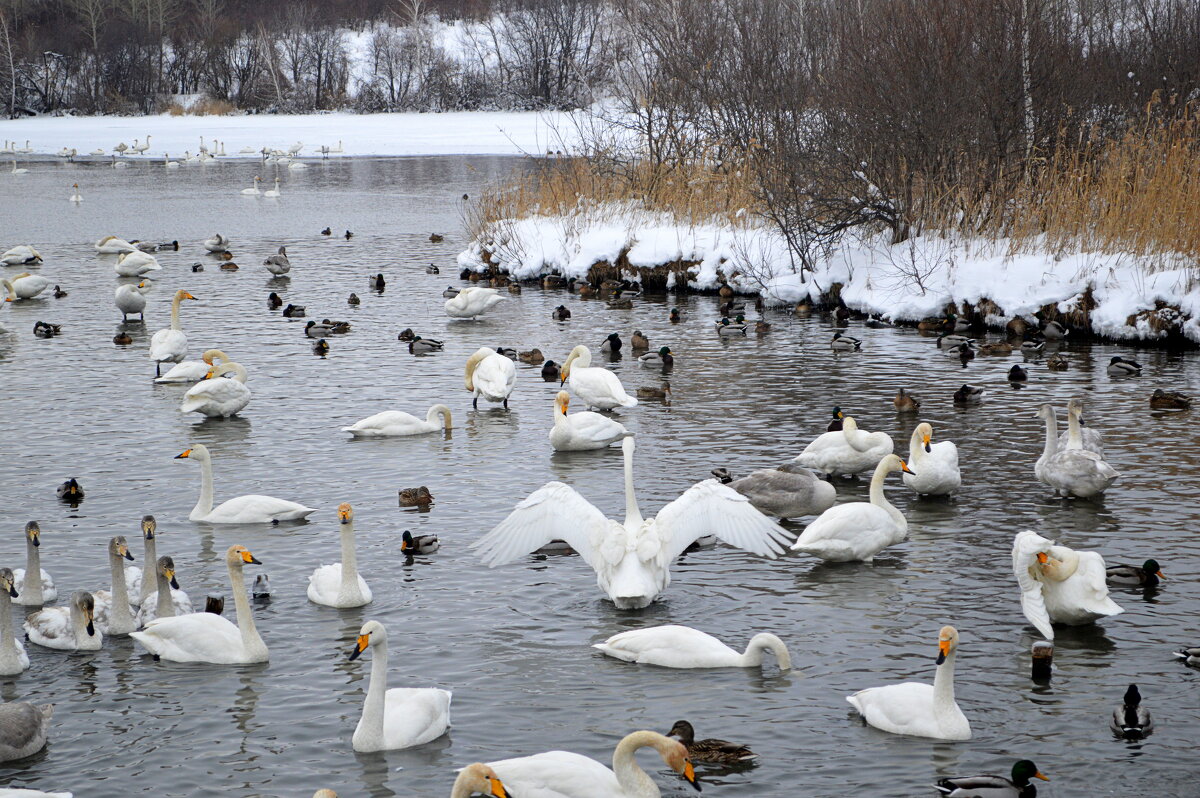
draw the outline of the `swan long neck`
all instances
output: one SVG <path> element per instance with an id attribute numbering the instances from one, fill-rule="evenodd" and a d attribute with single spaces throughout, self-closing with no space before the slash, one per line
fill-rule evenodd
<path id="1" fill-rule="evenodd" d="M 910 438 L 908 461 L 914 465 L 920 464 L 925 459 L 925 454 L 923 436 L 919 430 L 914 430 Z M 920 469 L 919 467 L 915 469 L 919 473 Z"/>
<path id="2" fill-rule="evenodd" d="M 190 520 L 200 520 L 210 514 L 213 508 L 213 478 L 210 458 L 200 459 L 202 484 L 199 498 L 190 515 Z"/>
<path id="3" fill-rule="evenodd" d="M 439 417 L 441 418 L 442 426 L 447 430 L 452 428 L 452 421 L 451 412 L 448 407 L 440 404 L 431 406 L 427 413 L 427 423 L 436 425 Z"/>
<path id="4" fill-rule="evenodd" d="M 624 449 L 624 469 L 626 504 L 626 516 L 625 521 L 626 525 L 632 524 L 641 525 L 643 518 L 638 506 L 634 487 L 633 468 L 633 445 L 626 445 Z"/>
<path id="5" fill-rule="evenodd" d="M 166 576 L 161 569 L 156 569 L 156 583 L 157 587 L 156 606 L 156 617 L 161 618 L 170 617 L 174 616 L 174 606 L 172 597 L 170 584 Z"/>
<path id="6" fill-rule="evenodd" d="M 1065 448 L 1070 449 L 1083 449 L 1082 429 L 1077 412 L 1068 412 L 1068 440 Z"/>
<path id="7" fill-rule="evenodd" d="M 934 682 L 934 712 L 946 710 L 953 706 L 955 702 L 954 685 L 954 674 L 956 649 L 951 649 L 942 664 L 937 667 Z"/>
<path id="8" fill-rule="evenodd" d="M 248 376 L 248 372 L 241 364 L 231 361 L 227 357 L 220 367 L 222 373 L 233 372 L 234 376 L 233 379 L 242 384 L 246 383 Z"/>
<path id="9" fill-rule="evenodd" d="M 30 604 L 43 604 L 43 594 L 40 561 L 40 552 L 39 547 L 35 546 L 31 539 L 27 537 L 27 560 L 24 587 L 24 593 L 27 600 L 23 603 Z"/>
<path id="10" fill-rule="evenodd" d="M 386 635 L 380 637 L 380 632 L 376 631 L 372 635 L 371 645 L 372 661 L 368 691 L 364 703 L 361 721 L 362 727 L 369 734 L 382 740 L 384 731 L 385 697 L 386 692 L 388 660 Z"/>
<path id="11" fill-rule="evenodd" d="M 791 670 L 791 664 L 790 655 L 783 641 L 775 635 L 768 633 L 759 633 L 752 638 L 742 656 L 745 664 L 749 666 L 761 666 L 765 652 L 769 651 L 773 653 L 781 670 Z"/>
<path id="12" fill-rule="evenodd" d="M 634 732 L 621 740 L 615 748 L 613 756 L 613 771 L 624 793 L 639 798 L 658 798 L 661 794 L 656 784 L 637 763 L 635 756 L 636 751 L 644 747 L 653 747 L 658 749 L 658 740 L 646 732 Z"/>
<path id="13" fill-rule="evenodd" d="M 123 626 L 132 621 L 129 598 L 125 576 L 125 570 L 122 559 L 116 552 L 109 552 L 111 579 L 111 601 L 109 613 L 109 620 L 110 626 Z"/>
<path id="14" fill-rule="evenodd" d="M 340 536 L 341 552 L 341 581 L 339 591 L 339 598 L 347 598 L 352 597 L 361 599 L 358 583 L 359 577 L 357 567 L 353 521 L 341 524 Z"/>
<path id="15" fill-rule="evenodd" d="M 228 569 L 235 606 L 235 611 L 238 627 L 242 637 L 243 647 L 246 653 L 266 650 L 266 646 L 257 631 L 251 610 L 242 565 L 237 562 L 229 562 Z"/>
<path id="16" fill-rule="evenodd" d="M 0 590 L 0 666 L 15 663 L 19 660 L 19 656 L 13 631 L 12 618 L 11 599 L 7 590 Z M 0 673 L 11 673 L 10 668 L 4 668 Z"/>
<path id="17" fill-rule="evenodd" d="M 183 299 L 183 297 L 177 294 L 172 300 L 170 317 L 171 319 L 170 329 L 174 331 L 181 331 L 181 327 L 179 315 L 181 303 Z"/>
<path id="18" fill-rule="evenodd" d="M 1047 458 L 1051 457 L 1057 452 L 1057 443 L 1058 435 L 1057 420 L 1055 415 L 1052 411 L 1047 413 L 1045 418 L 1046 424 L 1046 437 L 1042 457 Z"/>
<path id="19" fill-rule="evenodd" d="M 891 470 L 885 458 L 876 468 L 871 481 L 869 491 L 869 499 L 870 503 L 887 511 L 902 527 L 907 528 L 907 522 L 902 513 L 887 500 L 884 488 L 884 482 Z"/>
<path id="20" fill-rule="evenodd" d="M 151 587 L 152 582 L 149 578 L 149 573 L 150 569 L 154 568 L 157 562 L 156 549 L 156 538 L 144 538 L 144 547 L 143 572 L 141 583 L 140 590 L 139 604 L 147 598 L 155 590 Z M 156 580 L 154 584 L 158 584 Z"/>

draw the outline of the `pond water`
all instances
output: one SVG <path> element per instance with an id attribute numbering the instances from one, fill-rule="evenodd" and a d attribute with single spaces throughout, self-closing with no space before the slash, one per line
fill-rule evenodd
<path id="1" fill-rule="evenodd" d="M 43 562 L 61 591 L 108 587 L 107 539 L 126 534 L 140 563 L 139 518 L 157 516 L 160 554 L 171 554 L 192 600 L 229 591 L 222 556 L 228 545 L 245 544 L 262 562 L 274 591 L 254 612 L 272 658 L 266 666 L 222 667 L 155 663 L 127 638 L 106 639 L 101 652 L 70 655 L 29 646 L 32 669 L 0 680 L 2 699 L 56 703 L 51 743 L 40 755 L 0 766 L 0 783 L 74 790 L 77 796 L 306 796 L 325 785 L 345 796 L 443 796 L 463 764 L 564 748 L 608 761 L 615 741 L 636 728 L 663 730 L 685 717 L 699 733 L 751 744 L 762 759 L 747 772 L 702 775 L 705 796 L 931 795 L 938 775 L 1008 771 L 1017 758 L 1031 758 L 1053 779 L 1038 794 L 1196 796 L 1199 675 L 1171 658 L 1174 646 L 1200 643 L 1197 437 L 1190 414 L 1150 412 L 1146 398 L 1155 386 L 1189 390 L 1200 380 L 1196 355 L 1076 342 L 1062 344 L 1072 368 L 1056 374 L 1035 361 L 1028 384 L 1014 390 L 1004 378 L 1013 358 L 980 357 L 965 369 L 912 329 L 848 329 L 865 340 L 861 354 L 834 356 L 828 345 L 833 319 L 767 311 L 771 333 L 732 341 L 715 336 L 716 297 L 644 297 L 630 310 L 531 285 L 476 323 L 448 320 L 440 292 L 457 281 L 461 196 L 520 165 L 516 159 L 443 157 L 336 161 L 284 173 L 281 200 L 240 196 L 260 167 L 250 162 L 180 168 L 34 164 L 28 176 L 6 176 L 1 246 L 32 243 L 46 259 L 39 269 L 69 296 L 8 304 L 0 319 L 13 333 L 0 338 L 0 565 L 24 567 L 24 522 L 41 521 Z M 799 554 L 771 562 L 724 546 L 682 556 L 661 599 L 644 611 L 617 611 L 579 557 L 531 558 L 493 570 L 482 567 L 467 547 L 545 481 L 564 480 L 615 518 L 624 509 L 620 450 L 553 455 L 547 439 L 556 384 L 541 381 L 538 368 L 520 364 L 510 410 L 472 409 L 461 380 L 465 358 L 479 346 L 537 347 L 560 363 L 572 346 L 637 329 L 676 352 L 672 405 L 646 401 L 619 417 L 638 437 L 635 472 L 642 509 L 649 515 L 721 464 L 741 474 L 794 456 L 823 429 L 835 403 L 869 429 L 891 433 L 903 453 L 916 418 L 896 414 L 890 398 L 903 385 L 924 401 L 920 417 L 959 446 L 964 488 L 952 501 L 917 501 L 893 476 L 886 490 L 910 521 L 909 539 L 867 565 L 826 566 Z M 1122 564 L 1157 556 L 1169 579 L 1158 592 L 1113 591 L 1126 613 L 1093 627 L 1060 628 L 1054 680 L 1040 687 L 1029 680 L 1029 645 L 1038 638 L 1021 613 L 1009 556 L 1014 533 L 1027 528 Z M 452 732 L 418 749 L 357 756 L 350 748 L 370 661 L 346 661 L 358 627 L 378 618 L 391 632 L 391 684 L 453 689 Z M 950 622 L 960 630 L 957 696 L 975 731 L 972 741 L 952 744 L 889 735 L 861 725 L 843 698 L 853 690 L 909 679 L 932 681 L 938 628 Z M 666 623 L 694 625 L 740 648 L 755 631 L 775 631 L 789 644 L 796 669 L 672 671 L 606 660 L 588 646 L 620 630 Z M 168 322 L 168 298 L 181 287 L 198 297 L 181 312 L 193 356 L 216 345 L 249 369 L 253 401 L 236 419 L 210 420 L 177 411 L 184 387 L 153 384 L 147 339 Z M 1043 441 L 1035 407 L 1083 396 L 1120 479 L 1102 502 L 1056 501 L 1032 474 Z M 199 467 L 174 455 L 201 442 L 213 451 L 217 499 L 260 492 L 321 508 L 306 525 L 218 528 L 186 520 L 199 490 Z M 182 243 L 164 254 L 143 327 L 131 326 L 133 346 L 116 347 L 113 258 L 95 256 L 92 242 L 106 234 Z M 376 598 L 367 608 L 337 611 L 306 601 L 307 574 L 339 556 L 335 505 L 355 505 L 360 567 Z M 453 434 L 354 442 L 338 429 L 384 408 L 422 413 L 435 401 L 453 408 Z M 1107 719 L 1129 683 L 1136 681 L 1159 727 L 1140 744 L 1112 740 Z M 298 320 L 265 307 L 272 289 L 316 316 L 350 320 L 354 329 L 316 358 Z M 406 563 L 398 548 L 402 530 L 440 535 L 442 551 Z M 230 237 L 241 271 L 222 272 L 198 243 L 216 230 Z M 395 335 L 405 327 L 446 342 L 444 353 L 413 358 Z M 610 364 L 629 390 L 662 382 L 629 355 Z M 398 508 L 398 489 L 426 484 L 437 500 L 428 513 Z M 693 794 L 650 753 L 641 756 L 667 796 Z M 259 263 L 283 243 L 294 264 L 289 280 L 274 281 Z M 1117 353 L 1143 362 L 1142 378 L 1113 380 L 1103 366 Z M 958 409 L 950 396 L 965 381 L 988 390 L 981 406 Z M 56 501 L 55 486 L 72 476 L 87 490 L 75 510 Z M 62 336 L 44 341 L 30 334 L 35 320 L 63 324 Z M 839 500 L 865 498 L 865 480 L 839 483 Z M 368 290 L 366 277 L 383 271 L 389 284 L 382 294 Z M 570 322 L 550 321 L 558 303 L 574 311 Z M 672 305 L 683 310 L 683 324 L 667 322 Z M 85 202 L 66 201 L 77 181 Z"/>

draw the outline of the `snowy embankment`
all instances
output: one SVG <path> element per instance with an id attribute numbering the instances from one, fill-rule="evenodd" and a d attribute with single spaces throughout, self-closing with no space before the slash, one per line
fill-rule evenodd
<path id="1" fill-rule="evenodd" d="M 634 280 L 647 279 L 672 288 L 684 281 L 693 290 L 712 290 L 725 281 L 738 292 L 762 295 L 769 305 L 842 302 L 852 310 L 897 321 L 913 321 L 942 316 L 949 306 L 983 315 L 989 327 L 1003 328 L 1013 318 L 1057 320 L 1078 330 L 1113 339 L 1186 340 L 1200 344 L 1200 283 L 1181 257 L 1175 264 L 1123 254 L 1081 253 L 1054 256 L 1027 245 L 1012 253 L 1010 242 L 981 242 L 926 235 L 895 246 L 882 237 L 847 239 L 802 279 L 780 234 L 752 223 L 687 226 L 673 223 L 668 216 L 627 209 L 593 207 L 574 215 L 507 220 L 492 224 L 486 240 L 473 242 L 458 258 L 460 265 L 478 271 L 494 266 L 524 280 L 552 272 L 579 279 L 620 274 Z"/>
<path id="2" fill-rule="evenodd" d="M 363 115 L 344 113 L 285 115 L 172 116 L 167 114 L 136 117 L 101 116 L 81 117 L 36 117 L 0 122 L 0 139 L 15 141 L 21 150 L 28 139 L 32 154 L 17 154 L 17 158 L 56 156 L 64 149 L 75 149 L 80 159 L 100 149 L 109 157 L 120 142 L 130 147 L 149 138 L 150 148 L 140 157 L 162 159 L 165 152 L 175 159 L 187 152 L 197 153 L 202 136 L 211 153 L 215 141 L 222 143 L 226 157 L 258 158 L 261 148 L 286 150 L 298 141 L 304 144 L 299 157 L 321 157 L 321 146 L 342 149 L 329 157 L 475 154 L 486 155 L 538 154 L 560 149 L 574 142 L 572 115 L 564 113 L 503 112 L 476 112 L 444 113 L 387 113 Z"/>

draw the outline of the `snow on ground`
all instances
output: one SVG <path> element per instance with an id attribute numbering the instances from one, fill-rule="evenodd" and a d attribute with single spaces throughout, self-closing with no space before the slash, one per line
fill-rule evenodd
<path id="1" fill-rule="evenodd" d="M 173 159 L 198 150 L 202 135 L 211 152 L 214 139 L 223 143 L 227 157 L 255 157 L 263 146 L 285 150 L 297 140 L 305 145 L 300 157 L 319 157 L 322 144 L 336 149 L 340 141 L 344 152 L 330 157 L 466 154 L 537 154 L 575 142 L 571 114 L 523 112 L 461 112 L 434 114 L 410 113 L 368 114 L 333 113 L 300 115 L 148 116 L 36 117 L 0 122 L 0 139 L 16 141 L 20 149 L 28 139 L 35 155 L 56 155 L 64 148 L 75 148 L 81 157 L 101 148 L 107 155 L 121 141 L 130 146 L 149 137 L 151 147 L 143 157 L 161 158 L 168 151 Z M 253 154 L 240 153 L 245 148 L 253 149 Z"/>
<path id="2" fill-rule="evenodd" d="M 1158 301 L 1179 307 L 1185 318 L 1181 331 L 1189 339 L 1200 344 L 1200 286 L 1180 259 L 1178 267 L 1125 254 L 1085 253 L 1057 256 L 1026 251 L 1012 253 L 1009 242 L 972 242 L 929 235 L 891 246 L 884 237 L 848 238 L 803 279 L 793 266 L 784 239 L 770 228 L 749 222 L 737 226 L 718 223 L 690 226 L 677 224 L 667 216 L 624 207 L 583 207 L 577 214 L 552 217 L 538 216 L 495 223 L 486 241 L 475 241 L 458 257 L 461 266 L 483 270 L 483 250 L 493 253 L 493 261 L 522 280 L 553 272 L 582 279 L 594 262 L 616 262 L 623 251 L 630 266 L 645 267 L 691 261 L 689 286 L 700 289 L 715 289 L 723 275 L 739 291 L 759 294 L 776 306 L 817 299 L 835 283 L 842 283 L 840 296 L 849 308 L 903 322 L 941 316 L 947 304 L 990 300 L 1002 310 L 988 322 L 998 327 L 1017 315 L 1029 318 L 1043 306 L 1057 302 L 1061 313 L 1070 311 L 1089 287 L 1097 305 L 1089 315 L 1093 333 L 1114 339 L 1150 339 L 1161 337 L 1144 317 L 1128 325 L 1129 316 L 1155 309 Z"/>

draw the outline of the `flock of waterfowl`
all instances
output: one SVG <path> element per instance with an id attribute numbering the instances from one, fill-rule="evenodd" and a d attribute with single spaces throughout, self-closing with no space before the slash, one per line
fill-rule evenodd
<path id="1" fill-rule="evenodd" d="M 507 408 L 517 380 L 516 361 L 542 366 L 541 378 L 560 381 L 546 434 L 557 451 L 595 450 L 619 443 L 623 449 L 625 514 L 611 519 L 573 487 L 554 480 L 530 494 L 472 546 L 483 563 L 496 568 L 540 551 L 574 551 L 595 571 L 598 586 L 619 609 L 645 608 L 669 587 L 671 564 L 686 551 L 720 542 L 772 560 L 790 550 L 831 562 L 865 562 L 907 539 L 908 521 L 884 493 L 889 474 L 900 473 L 903 485 L 919 497 L 953 495 L 962 485 L 957 447 L 923 421 L 912 431 L 906 460 L 897 455 L 891 435 L 865 430 L 836 407 L 829 427 L 789 463 L 741 476 L 720 468 L 648 517 L 643 516 L 634 488 L 634 436 L 612 414 L 638 407 L 615 373 L 594 363 L 589 347 L 576 344 L 559 366 L 535 350 L 480 347 L 462 364 L 463 385 L 476 409 L 480 399 Z M 141 525 L 145 571 L 127 563 L 135 559 L 124 536 L 108 541 L 111 584 L 103 590 L 73 590 L 60 607 L 55 582 L 42 566 L 41 529 L 35 520 L 25 525 L 26 568 L 0 568 L 0 675 L 18 675 L 29 667 L 28 655 L 13 631 L 11 603 L 40 608 L 23 622 L 29 644 L 65 651 L 100 649 L 104 635 L 128 635 L 156 660 L 227 665 L 268 661 L 268 643 L 256 628 L 243 568 L 261 564 L 245 546 L 232 545 L 225 554 L 236 624 L 215 611 L 196 611 L 177 581 L 173 559 L 157 555 L 157 521 L 146 515 Z M 756 756 L 747 744 L 697 738 L 690 722 L 680 720 L 665 734 L 634 730 L 616 745 L 611 769 L 589 758 L 562 751 L 469 765 L 453 780 L 452 798 L 480 794 L 506 798 L 655 798 L 661 790 L 633 759 L 638 749 L 653 748 L 669 768 L 699 789 L 692 762 L 747 763 Z M 1108 594 L 1108 584 L 1152 586 L 1163 578 L 1158 562 L 1108 566 L 1098 552 L 1072 550 L 1029 530 L 1016 534 L 1011 551 L 1016 588 L 1011 597 L 1042 636 L 1053 641 L 1056 625 L 1085 625 L 1123 612 Z M 370 652 L 372 671 L 360 721 L 348 743 L 357 752 L 422 746 L 449 729 L 451 692 L 436 688 L 388 688 L 388 632 L 378 620 L 368 620 L 347 652 L 351 661 Z M 954 671 L 960 633 L 948 624 L 937 632 L 934 684 L 907 682 L 860 690 L 846 699 L 867 724 L 890 733 L 954 741 L 972 737 L 971 723 L 954 699 Z M 180 309 L 198 298 L 182 288 L 170 300 L 170 326 L 153 333 L 147 354 L 159 383 L 192 383 L 179 409 L 215 418 L 236 415 L 251 402 L 248 370 L 215 347 L 191 362 Z M 776 633 L 756 633 L 741 652 L 699 629 L 673 624 L 621 632 L 594 646 L 606 657 L 671 668 L 761 667 L 769 654 L 782 671 L 792 668 L 787 646 Z M 1104 459 L 1104 443 L 1096 428 L 1082 424 L 1083 403 L 1074 399 L 1067 406 L 1068 430 L 1060 436 L 1054 407 L 1043 405 L 1037 411 L 1047 427 L 1043 454 L 1026 468 L 1059 496 L 1085 499 L 1103 494 L 1120 476 Z M 270 496 L 242 495 L 214 505 L 213 455 L 199 443 L 176 456 L 198 463 L 202 488 L 188 519 L 209 524 L 276 524 L 305 519 L 318 509 Z M 345 502 L 337 507 L 341 561 L 315 568 L 306 594 L 313 604 L 342 608 L 370 605 L 373 592 L 357 568 L 353 507 Z M 153 273 L 162 268 L 152 252 L 180 244 L 150 244 L 107 236 L 96 243 L 98 256 L 116 256 L 115 274 L 139 281 L 118 286 L 113 299 L 123 321 L 144 316 Z M 48 708 L 12 701 L 0 706 L 0 761 L 19 760 L 43 748 L 54 724 Z M 434 403 L 422 417 L 398 409 L 379 412 L 342 429 L 353 437 L 372 438 L 434 434 L 453 428 L 451 407 Z M 1037 793 L 1029 779 L 1045 778 L 1031 761 L 1021 759 L 1008 775 L 943 778 L 935 789 L 958 798 L 1030 798 Z M 977 344 L 954 319 L 944 319 L 936 347 L 966 362 L 980 353 L 1040 355 L 1044 343 L 1067 334 L 1053 322 L 1019 345 Z M 445 291 L 444 313 L 451 319 L 475 320 L 504 301 L 505 278 L 463 274 L 473 284 Z M 1111 730 L 1124 739 L 1145 737 L 1154 725 L 1135 685 L 1112 711 Z M 669 373 L 677 361 L 671 347 L 654 348 L 640 330 L 628 340 L 642 365 Z M 623 304 L 639 293 L 636 284 L 593 285 L 554 277 L 545 287 L 589 291 Z M 32 300 L 53 283 L 26 271 L 3 282 L 9 301 Z M 328 352 L 327 337 L 350 332 L 350 323 L 327 319 L 304 326 L 318 354 Z M 751 324 L 732 298 L 715 325 L 717 336 L 746 335 Z M 868 501 L 836 501 L 843 478 L 871 472 Z M 34 248 L 18 245 L 0 256 L 5 266 L 36 267 L 43 261 Z M 443 344 L 407 329 L 398 336 L 414 355 L 439 353 Z M 402 554 L 435 552 L 438 538 L 403 533 Z M 864 342 L 838 331 L 829 345 L 836 353 L 860 357 Z M 1188 397 L 1158 389 L 1150 400 L 1154 407 L 1186 408 Z M 276 278 L 293 268 L 284 246 L 262 264 Z M 202 247 L 221 262 L 229 260 L 230 239 L 216 233 Z M 1139 364 L 1115 356 L 1107 370 L 1114 377 L 1137 376 Z M 917 413 L 922 403 L 903 388 L 893 402 L 900 413 Z M 984 391 L 966 384 L 953 395 L 958 404 L 978 403 Z M 63 501 L 82 501 L 84 487 L 72 479 L 58 489 Z M 812 518 L 797 538 L 772 519 Z M 626 344 L 613 333 L 597 349 L 611 354 Z M 1190 664 L 1200 663 L 1200 648 L 1177 652 Z M 381 292 L 387 283 L 382 274 L 369 278 L 370 288 Z M 306 309 L 293 303 L 282 315 L 303 318 Z M 278 311 L 284 301 L 272 291 L 267 308 Z M 571 312 L 560 304 L 552 318 L 568 320 Z M 753 332 L 766 334 L 771 325 L 758 319 Z M 568 414 L 573 398 L 589 410 Z"/>

